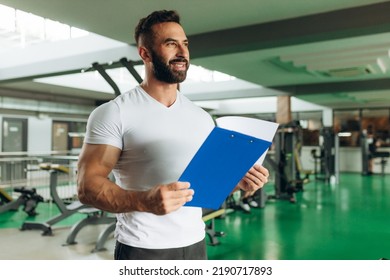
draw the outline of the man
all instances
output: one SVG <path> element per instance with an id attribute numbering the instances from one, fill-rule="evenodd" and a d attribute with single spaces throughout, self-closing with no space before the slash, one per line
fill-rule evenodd
<path id="1" fill-rule="evenodd" d="M 206 259 L 205 232 L 201 208 L 182 206 L 195 195 L 188 182 L 176 182 L 193 156 L 214 126 L 212 119 L 208 113 L 193 104 L 177 91 L 177 84 L 185 80 L 189 64 L 188 40 L 180 23 L 179 15 L 174 11 L 158 11 L 141 20 L 135 30 L 135 37 L 140 55 L 145 65 L 145 79 L 141 84 L 132 90 L 99 107 L 92 112 L 88 123 L 84 146 L 80 155 L 78 169 L 78 189 L 80 202 L 117 214 L 115 259 Z M 254 166 L 236 187 L 254 192 L 267 182 L 268 172 L 264 167 Z M 108 179 L 111 170 L 115 177 L 115 183 Z"/>

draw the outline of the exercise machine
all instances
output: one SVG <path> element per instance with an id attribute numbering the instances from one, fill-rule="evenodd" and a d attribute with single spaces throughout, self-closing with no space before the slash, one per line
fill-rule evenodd
<path id="1" fill-rule="evenodd" d="M 240 203 L 242 199 L 241 197 L 244 193 L 242 190 L 240 194 L 240 192 L 235 192 L 235 193 L 228 196 L 225 202 L 226 208 L 231 210 L 233 211 L 237 210 L 241 210 L 247 213 L 250 213 L 250 211 L 246 211 L 242 206 Z M 257 203 L 257 207 L 251 206 L 248 207 L 255 208 L 265 208 L 268 197 L 266 192 L 264 188 L 259 188 L 250 198 L 249 196 L 248 201 L 253 201 Z"/>
<path id="2" fill-rule="evenodd" d="M 380 160 L 379 163 L 381 166 L 381 174 L 384 175 L 385 168 L 387 164 L 388 160 L 390 156 L 390 152 L 382 151 L 378 151 L 375 143 L 373 138 L 367 136 L 367 133 L 362 133 L 360 139 L 361 148 L 362 160 L 362 175 L 370 175 L 372 172 L 369 167 L 370 161 L 372 161 L 377 158 L 381 159 Z"/>
<path id="3" fill-rule="evenodd" d="M 116 224 L 116 218 L 114 214 L 92 207 L 86 207 L 88 208 L 83 208 L 77 211 L 81 214 L 86 214 L 87 216 L 72 226 L 66 240 L 64 246 L 70 245 L 77 244 L 76 239 L 79 232 L 85 227 L 89 225 L 108 225 L 99 235 L 96 242 L 95 247 L 91 252 L 97 252 L 105 250 L 105 244 L 108 239 L 115 230 Z M 108 177 L 111 181 L 115 182 L 115 178 L 111 172 Z"/>
<path id="4" fill-rule="evenodd" d="M 83 209 L 78 212 L 83 213 L 87 213 L 88 215 L 86 218 L 80 221 L 72 227 L 64 245 L 64 246 L 76 244 L 78 243 L 75 240 L 77 235 L 81 230 L 83 228 L 88 225 L 93 225 L 108 224 L 103 231 L 101 231 L 98 237 L 94 248 L 92 251 L 93 253 L 105 250 L 105 244 L 108 239 L 115 230 L 116 224 L 116 218 L 108 213 L 95 208 L 89 208 Z M 215 246 L 220 244 L 218 237 L 222 237 L 226 234 L 222 231 L 215 231 L 215 219 L 219 217 L 223 217 L 227 210 L 223 207 L 217 210 L 207 209 L 202 209 L 202 219 L 205 223 L 205 230 L 210 242 L 207 244 Z"/>
<path id="5" fill-rule="evenodd" d="M 55 164 L 41 164 L 40 168 L 49 172 L 50 176 L 50 186 L 49 184 L 51 198 L 52 198 L 54 203 L 58 208 L 61 213 L 57 215 L 44 222 L 25 221 L 22 225 L 21 230 L 32 230 L 37 229 L 43 231 L 42 235 L 47 236 L 52 234 L 52 227 L 53 225 L 78 212 L 81 209 L 89 207 L 78 201 L 75 201 L 67 205 L 60 197 L 57 190 L 58 174 L 61 173 L 69 173 L 69 169 L 64 166 Z"/>
<path id="6" fill-rule="evenodd" d="M 295 136 L 294 138 L 295 131 L 295 127 L 285 125 L 281 125 L 278 130 L 275 136 L 274 140 L 274 144 L 275 148 L 274 150 L 273 157 L 267 156 L 265 160 L 271 167 L 275 173 L 275 191 L 274 195 L 268 196 L 268 199 L 279 199 L 288 200 L 291 202 L 295 202 L 295 196 L 296 188 L 293 186 L 292 181 L 295 176 L 294 168 L 293 152 L 293 148 L 295 144 Z"/>
<path id="7" fill-rule="evenodd" d="M 314 170 L 308 169 L 304 169 L 303 166 L 301 159 L 301 150 L 302 146 L 301 142 L 297 142 L 294 148 L 294 159 L 296 167 L 296 181 L 299 182 L 300 186 L 303 191 L 303 184 L 307 184 L 310 180 L 310 175 L 314 174 Z"/>
<path id="8" fill-rule="evenodd" d="M 298 121 L 283 125 L 280 125 L 274 139 L 274 151 L 265 157 L 265 162 L 275 171 L 275 194 L 270 196 L 266 199 L 278 199 L 287 200 L 293 203 L 295 202 L 295 193 L 298 192 L 303 191 L 303 185 L 308 181 L 309 175 L 313 172 L 303 169 L 300 160 L 300 146 L 302 142 L 302 129 Z"/>
<path id="9" fill-rule="evenodd" d="M 0 189 L 0 195 L 2 203 L 0 205 L 0 214 L 9 211 L 16 211 L 22 206 L 24 211 L 30 216 L 35 216 L 39 213 L 35 212 L 39 202 L 43 202 L 43 198 L 37 193 L 35 188 L 30 189 L 26 189 L 24 186 L 20 188 L 15 188 L 14 191 L 20 194 L 18 198 L 14 200 L 11 196 L 7 194 L 4 190 Z"/>
<path id="10" fill-rule="evenodd" d="M 107 228 L 101 232 L 97 240 L 95 247 L 92 252 L 96 252 L 105 250 L 104 245 L 106 241 L 110 235 L 115 229 L 116 221 L 116 217 L 107 212 L 91 207 L 87 207 L 89 208 L 84 208 L 77 211 L 82 214 L 86 214 L 88 216 L 81 220 L 72 227 L 64 245 L 70 245 L 77 244 L 76 237 L 81 230 L 85 227 L 89 225 L 97 225 L 108 224 Z"/>
<path id="11" fill-rule="evenodd" d="M 222 237 L 225 236 L 225 233 L 221 231 L 216 231 L 215 228 L 215 218 L 222 217 L 226 212 L 226 210 L 223 206 L 222 208 L 217 210 L 207 209 L 202 209 L 202 218 L 205 223 L 206 227 L 205 229 L 210 242 L 209 245 L 215 246 L 220 244 L 218 237 Z"/>
<path id="12" fill-rule="evenodd" d="M 114 81 L 107 72 L 106 70 L 111 68 L 120 67 L 120 66 L 125 67 L 138 83 L 141 83 L 143 80 L 141 76 L 138 73 L 135 68 L 135 66 L 140 65 L 144 64 L 143 63 L 142 61 L 135 61 L 129 60 L 126 58 L 121 58 L 119 61 L 107 63 L 104 64 L 96 62 L 92 63 L 91 67 L 86 68 L 82 69 L 82 73 L 95 70 L 96 71 L 102 76 L 107 83 L 111 86 L 114 91 L 115 96 L 119 96 L 121 93 L 120 89 Z"/>
<path id="13" fill-rule="evenodd" d="M 116 221 L 110 224 L 99 234 L 95 247 L 92 251 L 92 253 L 106 250 L 104 246 L 109 237 L 115 230 L 116 225 Z"/>
<path id="14" fill-rule="evenodd" d="M 316 149 L 312 149 L 311 153 L 314 160 L 314 167 L 315 178 L 318 180 L 322 180 L 328 183 L 330 182 L 330 178 L 335 175 L 335 135 L 334 131 L 332 127 L 323 127 L 320 131 L 319 144 L 320 142 L 320 152 L 318 155 Z"/>
<path id="15" fill-rule="evenodd" d="M 3 205 L 12 201 L 13 200 L 11 196 L 4 190 L 1 187 L 0 189 L 0 205 Z"/>

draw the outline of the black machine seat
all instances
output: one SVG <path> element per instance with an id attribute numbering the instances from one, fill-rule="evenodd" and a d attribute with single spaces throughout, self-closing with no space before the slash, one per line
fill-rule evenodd
<path id="1" fill-rule="evenodd" d="M 373 158 L 386 158 L 390 157 L 390 152 L 380 151 L 379 152 L 375 152 L 372 154 Z"/>
<path id="2" fill-rule="evenodd" d="M 381 174 L 384 175 L 385 171 L 385 169 L 388 159 L 390 156 L 390 152 L 382 151 L 375 151 L 377 152 L 372 153 L 371 157 L 374 158 L 381 158 L 379 164 L 381 164 Z"/>

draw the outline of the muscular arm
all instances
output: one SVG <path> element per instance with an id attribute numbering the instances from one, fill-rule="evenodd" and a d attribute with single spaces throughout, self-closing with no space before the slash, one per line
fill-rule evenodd
<path id="1" fill-rule="evenodd" d="M 141 211 L 153 213 L 159 215 L 166 214 L 176 210 L 192 199 L 193 191 L 188 189 L 190 183 L 180 182 L 175 182 L 164 185 L 158 185 L 147 191 L 129 191 L 123 189 L 108 179 L 109 174 L 120 157 L 121 150 L 113 146 L 107 145 L 84 144 L 78 163 L 78 195 L 81 202 L 106 211 L 114 213 L 118 213 L 134 211 Z"/>

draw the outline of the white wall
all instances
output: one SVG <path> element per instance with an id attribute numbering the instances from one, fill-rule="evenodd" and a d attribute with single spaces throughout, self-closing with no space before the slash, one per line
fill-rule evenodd
<path id="1" fill-rule="evenodd" d="M 48 118 L 42 119 L 35 117 L 30 116 L 21 119 L 27 118 L 28 123 L 27 125 L 28 129 L 27 134 L 28 139 L 27 140 L 27 152 L 32 154 L 44 152 L 42 153 L 51 152 L 51 138 L 52 124 L 52 120 Z M 0 147 L 2 147 L 2 142 L 1 144 L 2 136 L 2 127 L 0 130 Z M 0 116 L 0 126 L 1 124 L 4 116 Z M 14 117 L 13 115 L 8 117 Z"/>
<path id="2" fill-rule="evenodd" d="M 339 165 L 340 167 L 340 172 L 362 172 L 362 164 L 361 151 L 359 147 L 340 147 L 339 151 L 340 159 Z M 314 160 L 311 154 L 311 149 L 317 149 L 317 155 L 321 154 L 319 153 L 319 147 L 313 146 L 306 146 L 302 148 L 301 154 L 301 158 L 302 164 L 304 169 L 314 170 Z M 316 167 L 319 168 L 319 166 Z"/>
<path id="3" fill-rule="evenodd" d="M 360 147 L 339 147 L 339 160 L 340 172 L 351 172 L 362 173 L 362 158 L 361 151 Z M 310 153 L 313 148 L 318 150 L 317 154 L 319 154 L 319 148 L 314 146 L 303 146 L 301 152 L 301 158 L 303 169 L 314 170 L 314 160 Z M 374 160 L 373 172 L 379 174 L 381 173 L 380 157 Z M 385 168 L 385 173 L 390 175 L 390 158 Z M 382 149 L 385 151 L 389 151 L 390 153 L 390 148 L 386 149 Z"/>

